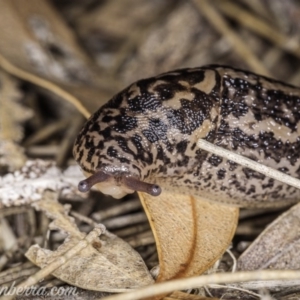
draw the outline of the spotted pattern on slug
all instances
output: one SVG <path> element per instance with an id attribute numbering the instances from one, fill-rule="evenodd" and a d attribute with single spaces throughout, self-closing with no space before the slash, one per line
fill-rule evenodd
<path id="1" fill-rule="evenodd" d="M 86 173 L 91 174 L 101 170 L 114 178 L 112 184 L 121 185 L 117 178 L 125 174 L 144 181 L 160 185 L 162 189 L 200 196 L 209 200 L 245 207 L 257 207 L 282 205 L 297 201 L 300 197 L 300 191 L 235 163 L 199 149 L 196 145 L 198 139 L 203 138 L 215 144 L 298 178 L 300 177 L 300 89 L 253 73 L 232 68 L 212 65 L 198 68 L 176 70 L 150 78 L 137 81 L 119 93 L 92 115 L 79 134 L 74 145 L 74 157 Z"/>

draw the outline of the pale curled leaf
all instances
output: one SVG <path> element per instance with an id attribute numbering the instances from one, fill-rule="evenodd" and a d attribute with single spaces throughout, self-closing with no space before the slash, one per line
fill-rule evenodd
<path id="1" fill-rule="evenodd" d="M 147 194 L 139 193 L 141 199 L 152 228 L 155 238 L 159 255 L 160 267 L 160 272 L 157 281 L 162 281 L 174 278 L 193 276 L 197 274 L 201 274 L 214 264 L 216 260 L 220 258 L 230 243 L 237 225 L 239 208 L 224 206 L 217 204 L 211 203 L 189 196 L 164 193 L 157 197 L 153 197 Z"/>
<path id="2" fill-rule="evenodd" d="M 64 172 L 55 166 L 55 163 L 50 161 L 36 160 L 30 160 L 19 170 L 8 174 L 0 178 L 0 207 L 14 206 L 18 205 L 29 204 L 42 198 L 42 193 L 47 189 L 60 192 L 64 195 L 79 193 L 76 186 L 83 176 L 78 166 L 72 166 Z"/>
<path id="3" fill-rule="evenodd" d="M 299 232 L 300 224 L 300 204 L 297 204 L 280 216 L 267 227 L 251 245 L 240 257 L 238 260 L 238 269 L 241 270 L 273 269 L 300 269 L 300 230 Z"/>
<path id="4" fill-rule="evenodd" d="M 152 284 L 153 280 L 142 259 L 139 254 L 135 251 L 125 242 L 113 234 L 107 232 L 100 236 L 99 240 L 83 249 L 78 253 L 72 257 L 64 264 L 53 272 L 53 275 L 64 281 L 76 286 L 86 289 L 99 291 L 116 292 L 126 291 L 132 289 Z M 58 229 L 68 233 L 69 235 L 65 242 L 55 251 L 40 248 L 37 244 L 33 246 L 27 251 L 26 255 L 30 260 L 42 268 L 46 266 L 54 260 L 77 245 L 85 235 L 77 229 L 73 219 L 67 215 L 68 209 L 57 202 L 49 200 L 42 200 L 35 203 L 34 207 L 39 210 L 45 211 L 50 218 L 55 218 L 51 226 L 52 229 Z"/>

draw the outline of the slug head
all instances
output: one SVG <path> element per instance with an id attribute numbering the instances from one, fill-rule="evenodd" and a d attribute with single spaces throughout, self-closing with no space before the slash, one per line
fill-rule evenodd
<path id="1" fill-rule="evenodd" d="M 144 192 L 156 196 L 161 193 L 161 189 L 158 185 L 145 181 L 146 174 L 149 173 L 152 161 L 152 150 L 149 141 L 145 139 L 139 130 L 140 127 L 138 123 L 141 119 L 139 114 L 134 114 L 129 110 L 128 97 L 128 89 L 117 95 L 90 117 L 80 132 L 74 144 L 73 153 L 74 157 L 88 178 L 80 182 L 78 187 L 81 192 L 87 192 L 95 185 L 102 192 L 116 198 L 120 198 L 127 194 L 136 191 Z"/>
<path id="2" fill-rule="evenodd" d="M 174 71 L 138 81 L 122 91 L 115 96 L 91 116 L 80 132 L 76 140 L 73 151 L 74 157 L 89 178 L 80 183 L 79 187 L 80 191 L 87 191 L 95 184 L 104 193 L 119 198 L 136 190 L 148 193 L 152 195 L 158 195 L 161 190 L 155 183 L 159 181 L 162 186 L 167 189 L 170 185 L 166 182 L 171 180 L 177 186 L 186 187 L 184 180 L 187 170 L 197 169 L 203 160 L 201 154 L 197 152 L 196 143 L 199 137 L 209 136 L 213 137 L 214 126 L 210 126 L 212 120 L 216 118 L 214 106 L 218 103 L 218 90 L 216 90 L 217 96 L 208 95 L 206 89 L 202 92 L 201 87 L 210 87 L 211 78 L 214 72 L 208 76 L 205 69 L 185 69 Z"/>

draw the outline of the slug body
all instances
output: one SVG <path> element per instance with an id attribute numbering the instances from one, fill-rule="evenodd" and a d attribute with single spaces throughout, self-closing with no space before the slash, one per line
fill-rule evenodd
<path id="1" fill-rule="evenodd" d="M 154 77 L 138 81 L 119 93 L 92 115 L 79 134 L 76 140 L 73 153 L 76 160 L 87 175 L 95 174 L 86 181 L 82 182 L 81 190 L 88 190 L 95 182 L 100 190 L 117 198 L 137 190 L 159 194 L 159 189 L 196 196 L 200 196 L 205 199 L 243 207 L 263 207 L 288 204 L 300 200 L 300 190 L 277 181 L 227 160 L 199 149 L 196 144 L 200 137 L 210 142 L 295 177 L 300 178 L 300 89 L 253 73 L 226 67 L 212 65 L 198 68 L 176 70 Z"/>

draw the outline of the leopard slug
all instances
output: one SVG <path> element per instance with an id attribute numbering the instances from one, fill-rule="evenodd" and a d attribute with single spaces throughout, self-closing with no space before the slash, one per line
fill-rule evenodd
<path id="1" fill-rule="evenodd" d="M 236 153 L 300 179 L 300 88 L 249 72 L 225 66 L 210 65 L 202 67 L 176 70 L 150 78 L 137 81 L 116 95 L 89 118 L 80 132 L 75 142 L 73 153 L 76 160 L 89 178 L 78 183 L 80 191 L 88 191 L 95 183 L 102 192 L 119 198 L 136 190 L 158 195 L 163 190 L 202 197 L 207 200 L 220 202 L 241 207 L 265 207 L 284 205 L 298 201 L 300 197 L 300 190 L 228 160 L 202 150 L 197 147 L 197 141 L 201 138 Z"/>

